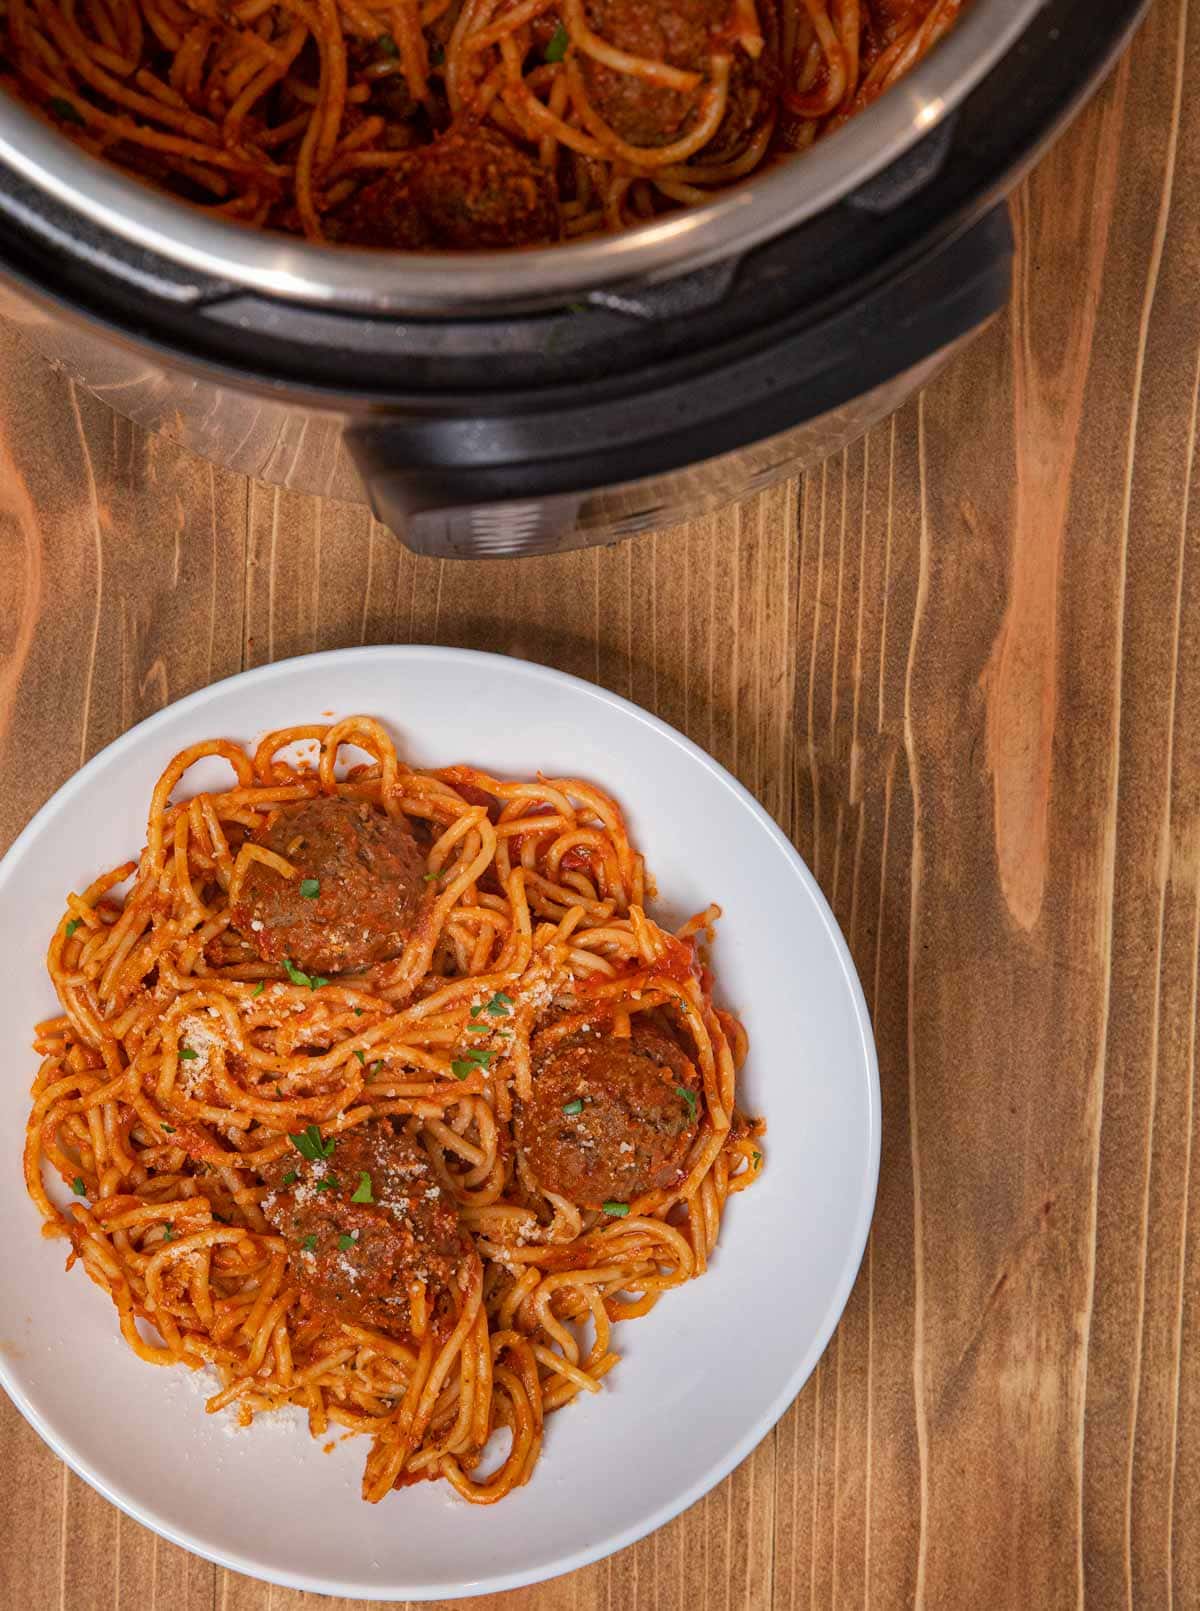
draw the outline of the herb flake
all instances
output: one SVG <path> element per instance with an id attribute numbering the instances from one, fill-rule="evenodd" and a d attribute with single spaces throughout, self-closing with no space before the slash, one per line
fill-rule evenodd
<path id="1" fill-rule="evenodd" d="M 678 1084 L 674 1091 L 687 1103 L 690 1118 L 695 1119 L 697 1111 L 697 1100 L 694 1092 L 687 1087 Z"/>
<path id="2" fill-rule="evenodd" d="M 469 1048 L 462 1056 L 451 1063 L 451 1070 L 455 1077 L 461 1080 L 466 1078 L 477 1069 L 486 1069 L 496 1054 L 494 1051 L 477 1048 Z"/>
<path id="3" fill-rule="evenodd" d="M 607 1201 L 602 1204 L 603 1213 L 613 1217 L 622 1218 L 627 1216 L 630 1211 L 629 1204 L 615 1201 Z"/>
<path id="4" fill-rule="evenodd" d="M 72 1183 L 72 1191 L 79 1196 L 86 1196 L 86 1186 L 81 1176 L 76 1176 Z"/>
<path id="5" fill-rule="evenodd" d="M 374 1204 L 371 1176 L 368 1171 L 361 1171 L 359 1179 L 359 1183 L 351 1197 L 351 1202 L 362 1204 Z"/>
<path id="6" fill-rule="evenodd" d="M 317 1243 L 317 1235 L 311 1234 L 302 1239 L 301 1244 L 302 1248 L 306 1251 L 313 1251 Z"/>
<path id="7" fill-rule="evenodd" d="M 574 1115 L 581 1112 L 584 1104 L 581 1097 L 562 1105 L 562 1112 L 567 1115 Z"/>
<path id="8" fill-rule="evenodd" d="M 320 881 L 315 878 L 302 879 L 299 885 L 299 895 L 306 899 L 316 899 L 320 892 Z"/>
<path id="9" fill-rule="evenodd" d="M 301 1134 L 289 1134 L 289 1139 L 303 1157 L 311 1161 L 331 1158 L 336 1144 L 336 1138 L 323 1139 L 319 1127 L 315 1124 L 310 1124 Z"/>
<path id="10" fill-rule="evenodd" d="M 311 976 L 296 967 L 289 958 L 282 958 L 283 966 L 292 983 L 300 987 L 306 987 L 314 991 L 328 984 L 329 979 L 315 975 Z"/>
<path id="11" fill-rule="evenodd" d="M 560 21 L 553 35 L 544 50 L 544 60 L 548 63 L 557 63 L 562 61 L 565 57 L 570 40 L 569 34 L 564 24 Z"/>
<path id="12" fill-rule="evenodd" d="M 180 1046 L 178 1054 L 180 1060 L 190 1061 L 199 1059 L 197 1051 L 187 1046 Z"/>
<path id="13" fill-rule="evenodd" d="M 66 937 L 71 938 L 80 926 L 80 921 L 77 917 L 67 923 L 65 931 Z"/>

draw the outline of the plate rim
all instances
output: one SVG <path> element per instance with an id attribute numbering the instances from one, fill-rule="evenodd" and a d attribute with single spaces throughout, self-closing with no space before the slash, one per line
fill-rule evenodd
<path id="1" fill-rule="evenodd" d="M 832 944 L 853 1009 L 866 1082 L 865 1168 L 847 1254 L 837 1285 L 811 1341 L 766 1411 L 732 1443 L 729 1449 L 682 1492 L 636 1522 L 555 1562 L 549 1569 L 539 1566 L 468 1580 L 454 1588 L 429 1584 L 382 1586 L 275 1570 L 233 1552 L 207 1547 L 111 1487 L 46 1419 L 13 1380 L 8 1361 L 0 1350 L 0 1384 L 17 1409 L 59 1459 L 124 1514 L 166 1540 L 218 1566 L 261 1581 L 316 1594 L 390 1602 L 471 1598 L 546 1582 L 602 1560 L 648 1536 L 690 1508 L 728 1476 L 764 1440 L 806 1384 L 838 1326 L 862 1265 L 877 1198 L 882 1143 L 881 1094 L 877 1052 L 866 998 L 847 941 L 808 863 L 759 800 L 721 763 L 675 727 L 633 701 L 587 679 L 522 657 L 448 645 L 394 643 L 350 646 L 288 657 L 240 670 L 171 701 L 122 732 L 65 780 L 34 813 L 0 860 L 0 903 L 14 868 L 49 816 L 85 790 L 94 772 L 142 742 L 179 713 L 196 710 L 236 685 L 270 683 L 296 668 L 371 659 L 476 662 L 482 668 L 500 662 L 537 682 L 569 687 L 634 719 L 687 754 L 738 800 L 793 865 Z"/>

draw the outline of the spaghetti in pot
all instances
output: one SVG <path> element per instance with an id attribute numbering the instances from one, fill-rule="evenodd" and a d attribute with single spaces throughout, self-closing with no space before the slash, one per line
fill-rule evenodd
<path id="1" fill-rule="evenodd" d="M 48 969 L 64 1011 L 36 1028 L 39 1068 L 25 1142 L 25 1179 L 48 1236 L 69 1238 L 70 1256 L 114 1301 L 123 1338 L 146 1363 L 211 1370 L 210 1414 L 229 1408 L 242 1423 L 288 1404 L 305 1408 L 314 1437 L 339 1427 L 371 1437 L 362 1490 L 369 1502 L 416 1480 L 444 1477 L 465 1500 L 490 1504 L 529 1479 L 541 1449 L 545 1415 L 600 1387 L 618 1358 L 615 1323 L 647 1313 L 666 1290 L 704 1273 L 718 1238 L 725 1203 L 761 1171 L 760 1125 L 739 1113 L 736 1077 L 747 1047 L 742 1026 L 716 1005 L 698 946 L 719 914 L 712 906 L 672 934 L 646 912 L 652 885 L 613 799 L 581 779 L 501 780 L 467 766 L 420 772 L 404 766 L 381 725 L 362 717 L 270 733 L 251 754 L 224 738 L 196 744 L 174 758 L 154 787 L 144 851 L 72 896 L 49 947 Z M 233 786 L 174 799 L 190 768 L 203 760 L 228 763 Z M 480 1469 L 486 1444 L 503 1427 L 512 1440 L 496 1470 Z M 57 1174 L 74 1195 L 67 1209 L 49 1196 L 44 1176 Z M 335 768 L 344 745 L 371 757 L 343 774 Z M 303 743 L 320 746 L 315 767 L 296 758 Z"/>
<path id="2" fill-rule="evenodd" d="M 34 104 L 84 147 L 216 213 L 320 239 L 416 250 L 538 244 L 616 230 L 709 197 L 838 127 L 910 70 L 954 23 L 963 0 L 6 0 L 6 33 L 0 76 L 8 89 Z"/>

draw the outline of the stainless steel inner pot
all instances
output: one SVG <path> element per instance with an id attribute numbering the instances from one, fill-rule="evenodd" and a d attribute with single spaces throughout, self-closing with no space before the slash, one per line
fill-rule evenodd
<path id="1" fill-rule="evenodd" d="M 1013 46 L 1040 8 L 1043 0 L 974 0 L 953 30 L 914 71 L 848 124 L 795 160 L 779 164 L 705 206 L 688 209 L 618 235 L 514 253 L 408 254 L 308 244 L 285 236 L 213 218 L 147 186 L 82 151 L 8 95 L 0 94 L 0 160 L 35 187 L 143 250 L 213 279 L 278 298 L 362 312 L 406 312 L 458 315 L 538 308 L 623 282 L 652 283 L 738 253 L 815 216 L 891 163 L 937 124 Z"/>

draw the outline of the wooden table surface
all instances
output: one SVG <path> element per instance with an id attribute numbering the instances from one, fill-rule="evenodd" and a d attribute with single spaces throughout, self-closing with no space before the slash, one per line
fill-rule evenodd
<path id="1" fill-rule="evenodd" d="M 145 436 L 49 369 L 11 332 L 0 331 L 0 835 L 6 841 L 79 763 L 163 703 L 242 667 L 309 650 L 364 642 L 423 641 L 481 647 L 547 662 L 614 688 L 675 723 L 739 775 L 793 836 L 835 907 L 863 978 L 878 1040 L 886 1119 L 878 1211 L 860 1278 L 827 1356 L 782 1423 L 726 1483 L 655 1537 L 574 1576 L 488 1602 L 512 1611 L 777 1611 L 838 1606 L 978 1611 L 1200 1607 L 1200 1189 L 1192 1189 L 1200 876 L 1200 502 L 1195 453 L 1200 316 L 1200 22 L 1181 0 L 1158 0 L 1128 59 L 1015 200 L 1019 256 L 1011 311 L 918 400 L 823 470 L 681 531 L 562 558 L 481 568 L 413 559 L 359 509 L 274 493 Z M 0 1609 L 11 1611 L 293 1611 L 328 1603 L 225 1573 L 155 1539 L 66 1472 L 5 1400 L 0 1425 Z"/>

